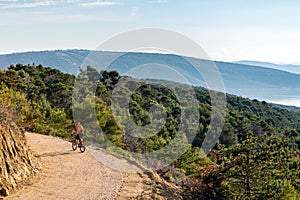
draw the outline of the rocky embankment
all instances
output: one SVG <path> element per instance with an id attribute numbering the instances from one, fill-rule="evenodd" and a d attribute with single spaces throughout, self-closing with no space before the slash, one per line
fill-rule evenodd
<path id="1" fill-rule="evenodd" d="M 7 196 L 11 193 L 17 190 L 20 186 L 26 182 L 37 172 L 34 166 L 34 159 L 27 147 L 24 133 L 18 130 L 14 129 L 9 126 L 0 124 L 0 160 L 1 158 L 0 167 L 0 196 Z"/>

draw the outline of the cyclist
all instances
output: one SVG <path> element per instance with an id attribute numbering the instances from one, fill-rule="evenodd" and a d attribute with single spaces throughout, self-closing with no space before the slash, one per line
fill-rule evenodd
<path id="1" fill-rule="evenodd" d="M 77 141 L 80 141 L 80 145 L 81 144 L 83 140 L 82 138 L 84 134 L 84 129 L 82 125 L 81 125 L 79 121 L 78 122 L 77 120 L 76 125 L 73 130 L 72 129 L 71 135 L 76 134 L 76 137 L 75 137 Z"/>

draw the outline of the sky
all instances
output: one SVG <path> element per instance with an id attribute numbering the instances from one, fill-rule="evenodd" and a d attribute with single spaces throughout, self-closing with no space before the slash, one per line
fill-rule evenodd
<path id="1" fill-rule="evenodd" d="M 193 0 L 188 1 L 176 0 L 109 0 L 105 1 L 89 0 L 0 0 L 0 54 L 30 51 L 62 49 L 96 49 L 100 44 L 114 36 L 127 31 L 143 28 L 157 28 L 175 31 L 188 37 L 200 45 L 211 59 L 224 61 L 253 60 L 280 63 L 287 63 L 300 64 L 300 1 L 294 0 L 253 0 L 249 1 L 243 0 Z"/>

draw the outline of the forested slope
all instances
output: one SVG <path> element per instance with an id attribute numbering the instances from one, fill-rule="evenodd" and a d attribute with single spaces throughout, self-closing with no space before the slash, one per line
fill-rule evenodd
<path id="1" fill-rule="evenodd" d="M 162 169 L 158 172 L 167 180 L 178 184 L 192 192 L 195 197 L 200 199 L 205 197 L 214 198 L 266 198 L 273 197 L 279 199 L 294 197 L 299 197 L 299 179 L 300 113 L 279 108 L 267 103 L 227 94 L 227 106 L 225 122 L 218 142 L 212 150 L 208 157 L 204 157 L 200 147 L 210 127 L 211 101 L 209 91 L 195 86 L 194 90 L 198 103 L 199 125 L 196 129 L 197 133 L 185 153 L 168 167 Z M 88 124 L 90 115 L 84 115 L 82 120 L 86 122 L 88 141 L 103 145 L 107 139 L 123 150 L 123 155 L 127 152 L 154 152 L 168 144 L 179 134 L 190 140 L 189 134 L 178 132 L 181 122 L 182 108 L 175 94 L 169 89 L 158 84 L 148 84 L 140 85 L 136 91 L 130 96 L 129 110 L 131 118 L 138 126 L 145 126 L 151 123 L 152 115 L 149 109 L 155 105 L 162 105 L 166 114 L 165 123 L 158 133 L 150 137 L 138 138 L 132 137 L 117 125 L 112 112 L 111 104 L 113 89 L 122 77 L 115 71 L 106 71 L 98 72 L 90 66 L 81 73 L 77 80 L 85 80 L 92 84 L 87 84 L 74 90 L 75 76 L 63 73 L 57 70 L 42 66 L 16 65 L 0 72 L 1 89 L 0 98 L 1 106 L 0 120 L 8 122 L 14 121 L 20 126 L 24 126 L 38 132 L 57 136 L 66 137 L 70 131 L 72 124 L 74 108 L 72 104 L 72 93 L 76 94 L 80 101 L 76 106 L 77 112 L 84 112 L 92 105 L 95 109 L 95 113 L 98 120 L 97 124 L 102 128 L 103 133 L 97 133 L 95 124 Z M 186 88 L 176 84 L 176 91 L 185 92 Z M 129 78 L 132 85 L 137 84 L 137 80 Z M 85 95 L 91 92 L 92 95 Z M 194 113 L 189 114 L 198 116 Z"/>

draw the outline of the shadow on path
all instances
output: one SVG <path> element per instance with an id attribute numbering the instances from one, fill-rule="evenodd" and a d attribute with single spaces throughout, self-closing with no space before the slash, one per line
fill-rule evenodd
<path id="1" fill-rule="evenodd" d="M 37 157 L 52 157 L 61 156 L 73 154 L 71 153 L 75 151 L 71 150 L 70 152 L 54 152 L 44 153 L 40 155 L 37 155 Z M 78 153 L 80 153 L 79 151 Z"/>

